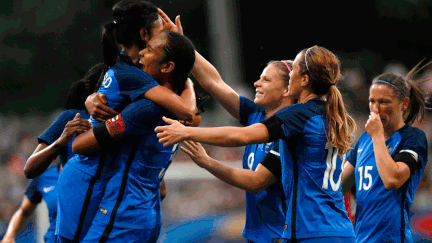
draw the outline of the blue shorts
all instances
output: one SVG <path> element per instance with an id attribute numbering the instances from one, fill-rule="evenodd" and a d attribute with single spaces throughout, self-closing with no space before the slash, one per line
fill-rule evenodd
<path id="1" fill-rule="evenodd" d="M 356 243 L 356 238 L 351 237 L 320 237 L 318 238 L 311 238 L 303 239 L 291 240 L 285 239 L 281 242 L 284 243 L 327 243 L 331 242 L 332 243 Z"/>
<path id="2" fill-rule="evenodd" d="M 124 242 L 131 243 L 156 243 L 159 236 L 161 227 L 158 227 L 154 229 L 137 229 L 123 228 L 113 227 L 106 242 L 115 243 L 126 243 Z M 102 224 L 96 221 L 93 221 L 91 227 L 82 241 L 79 242 L 86 243 L 99 242 L 99 241 L 104 233 L 106 226 L 105 224 Z"/>
<path id="3" fill-rule="evenodd" d="M 58 182 L 58 208 L 55 234 L 70 240 L 74 240 L 79 225 L 81 229 L 80 240 L 84 237 L 89 228 L 94 217 L 97 212 L 106 184 L 106 180 L 99 179 L 94 181 L 93 187 L 90 186 L 93 176 L 83 172 L 69 163 L 67 163 L 60 174 Z"/>

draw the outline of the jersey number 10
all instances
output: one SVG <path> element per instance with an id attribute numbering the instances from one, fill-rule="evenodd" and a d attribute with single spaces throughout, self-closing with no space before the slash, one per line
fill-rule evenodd
<path id="1" fill-rule="evenodd" d="M 340 188 L 342 175 L 344 167 L 342 161 L 344 161 L 344 158 L 342 159 L 341 164 L 341 171 L 337 182 L 335 184 L 334 179 L 334 174 L 337 167 L 337 165 L 338 149 L 333 147 L 328 143 L 326 143 L 325 148 L 328 152 L 326 160 L 326 169 L 324 173 L 322 188 L 327 189 L 328 189 L 329 181 L 333 191 L 338 191 Z"/>

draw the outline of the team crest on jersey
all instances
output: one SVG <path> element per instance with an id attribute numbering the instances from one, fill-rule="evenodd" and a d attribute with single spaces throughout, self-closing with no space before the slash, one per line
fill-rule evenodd
<path id="1" fill-rule="evenodd" d="M 393 150 L 393 148 L 391 147 L 386 148 L 388 149 L 389 154 L 391 154 Z"/>
<path id="2" fill-rule="evenodd" d="M 125 137 L 126 136 L 125 127 L 124 121 L 122 119 L 121 114 L 118 114 L 116 117 L 109 119 L 106 121 L 106 125 L 107 129 L 110 134 L 115 140 L 119 140 Z"/>
<path id="3" fill-rule="evenodd" d="M 100 212 L 106 215 L 108 212 L 108 210 L 101 207 L 99 208 L 99 212 Z"/>
<path id="4" fill-rule="evenodd" d="M 274 142 L 268 142 L 270 143 L 266 143 L 266 145 L 264 147 L 264 151 L 268 151 L 271 147 L 273 143 Z"/>

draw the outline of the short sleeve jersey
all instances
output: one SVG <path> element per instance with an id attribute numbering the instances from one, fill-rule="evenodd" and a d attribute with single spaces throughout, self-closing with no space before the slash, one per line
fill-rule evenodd
<path id="1" fill-rule="evenodd" d="M 104 94 L 106 98 L 108 107 L 119 112 L 129 104 L 143 94 L 152 88 L 160 84 L 148 74 L 142 70 L 136 67 L 130 62 L 121 59 L 112 67 L 108 70 L 104 77 L 104 79 L 97 93 Z M 91 118 L 92 125 L 95 126 L 100 123 L 95 118 Z M 128 57 L 127 53 L 123 51 L 121 54 L 126 57 Z"/>
<path id="2" fill-rule="evenodd" d="M 62 112 L 44 132 L 38 138 L 39 143 L 45 143 L 49 145 L 55 142 L 61 135 L 66 125 L 69 121 L 73 120 L 76 114 L 79 113 L 81 118 L 85 119 L 89 119 L 89 113 L 85 110 L 81 110 L 69 109 L 71 110 L 66 110 Z M 72 139 L 66 147 L 62 148 L 59 154 L 60 160 L 63 166 L 70 158 L 74 156 L 72 149 Z"/>
<path id="3" fill-rule="evenodd" d="M 115 110 L 120 111 L 130 103 L 138 98 L 150 89 L 160 84 L 145 72 L 134 66 L 131 62 L 127 62 L 122 59 L 109 69 L 106 74 L 98 92 L 104 94 L 106 98 L 108 107 Z M 92 176 L 96 175 L 98 167 L 100 163 L 100 151 L 86 156 L 80 155 L 75 156 L 71 162 L 72 165 L 78 169 Z M 90 120 L 95 127 L 100 122 L 91 117 Z M 126 52 L 122 52 L 122 55 L 127 56 Z"/>
<path id="4" fill-rule="evenodd" d="M 418 167 L 415 171 L 411 171 L 411 175 L 407 182 L 397 190 L 387 190 L 384 185 L 378 172 L 373 147 L 373 143 L 371 138 L 365 131 L 356 143 L 353 149 L 349 151 L 347 159 L 355 168 L 356 192 L 356 200 L 357 204 L 355 222 L 355 229 L 357 236 L 357 242 L 412 242 L 409 220 L 409 210 L 414 198 L 416 190 L 427 163 L 427 141 L 424 132 L 416 128 L 406 125 L 396 132 L 386 140 L 386 144 L 388 151 L 392 158 L 399 153 L 408 153 L 417 158 Z"/>
<path id="5" fill-rule="evenodd" d="M 283 238 L 288 239 L 298 239 L 322 237 L 354 237 L 353 227 L 345 209 L 343 196 L 341 192 L 342 159 L 338 155 L 337 149 L 333 148 L 327 141 L 327 121 L 325 115 L 325 101 L 320 99 L 312 99 L 304 103 L 293 105 L 281 109 L 275 115 L 282 123 L 283 134 L 270 134 L 271 137 L 281 137 L 279 149 L 282 166 L 282 182 L 286 197 L 287 210 Z"/>
<path id="6" fill-rule="evenodd" d="M 282 184 L 280 180 L 261 192 L 257 194 L 246 192 L 246 220 L 242 235 L 246 238 L 254 242 L 269 242 L 274 238 L 282 238 L 285 216 L 285 197 L 283 191 Z M 250 99 L 240 96 L 240 123 L 245 126 L 251 125 L 262 121 L 266 118 L 266 114 L 264 108 L 258 106 Z M 243 158 L 243 169 L 255 170 L 259 164 L 272 147 L 277 141 L 261 144 L 255 144 L 246 146 Z"/>
<path id="7" fill-rule="evenodd" d="M 123 124 L 127 136 L 121 143 L 118 148 L 120 152 L 115 163 L 113 163 L 114 167 L 120 168 L 107 183 L 104 196 L 100 204 L 100 209 L 93 220 L 106 225 L 112 224 L 114 227 L 138 229 L 152 229 L 161 225 L 160 193 L 160 184 L 167 169 L 175 155 L 178 147 L 177 145 L 165 147 L 159 142 L 154 130 L 156 126 L 165 125 L 161 116 L 172 117 L 169 113 L 153 102 L 147 99 L 143 99 L 132 103 L 128 106 L 115 118 L 118 124 Z"/>
<path id="8" fill-rule="evenodd" d="M 46 242 L 56 242 L 55 236 L 54 234 L 56 225 L 57 209 L 57 183 L 59 175 L 59 169 L 57 165 L 53 165 L 48 167 L 46 171 L 38 177 L 29 181 L 29 183 L 24 193 L 30 201 L 34 204 L 40 203 L 42 199 L 46 202 L 47 206 L 50 225 L 47 232 L 44 237 Z"/>

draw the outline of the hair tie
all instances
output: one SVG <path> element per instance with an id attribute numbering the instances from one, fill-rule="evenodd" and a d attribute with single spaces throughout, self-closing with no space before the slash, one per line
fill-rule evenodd
<path id="1" fill-rule="evenodd" d="M 289 72 L 293 72 L 292 71 L 287 62 L 286 61 L 282 61 L 286 66 L 288 68 Z"/>
<path id="2" fill-rule="evenodd" d="M 311 47 L 307 49 L 305 53 L 305 64 L 308 72 L 310 72 L 309 67 L 308 69 L 307 59 L 307 55 L 309 52 L 311 48 L 314 48 L 312 47 Z"/>
<path id="3" fill-rule="evenodd" d="M 392 87 L 398 91 L 404 96 L 402 97 L 407 97 L 405 93 L 394 85 L 386 81 L 380 80 L 376 80 L 378 81 L 374 81 L 372 85 L 378 83 L 386 84 Z"/>

